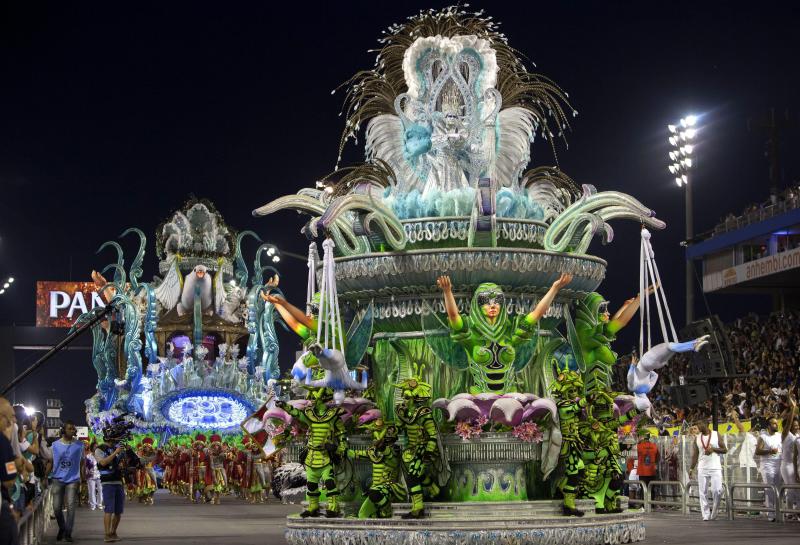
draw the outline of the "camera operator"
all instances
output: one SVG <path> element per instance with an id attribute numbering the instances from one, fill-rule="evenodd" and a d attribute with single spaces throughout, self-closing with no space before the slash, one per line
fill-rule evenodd
<path id="1" fill-rule="evenodd" d="M 104 525 L 105 535 L 104 542 L 114 542 L 120 539 L 117 534 L 117 529 L 124 509 L 125 493 L 122 477 L 125 466 L 130 464 L 132 455 L 135 459 L 135 455 L 123 442 L 117 441 L 115 447 L 105 443 L 99 445 L 95 451 L 95 457 L 99 468 L 104 508 Z"/>

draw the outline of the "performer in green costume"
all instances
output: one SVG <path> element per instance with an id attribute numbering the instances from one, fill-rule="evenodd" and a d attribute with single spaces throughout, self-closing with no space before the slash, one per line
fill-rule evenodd
<path id="1" fill-rule="evenodd" d="M 639 296 L 627 300 L 613 316 L 609 316 L 608 303 L 601 294 L 593 292 L 586 295 L 582 301 L 578 301 L 574 332 L 569 338 L 583 374 L 587 395 L 593 391 L 600 392 L 610 387 L 611 381 L 611 370 L 617 359 L 617 354 L 611 350 L 611 344 L 615 339 L 617 334 L 635 315 L 639 307 Z M 651 286 L 650 293 L 655 289 Z"/>
<path id="2" fill-rule="evenodd" d="M 320 293 L 316 292 L 313 296 L 309 305 L 309 313 L 307 314 L 297 307 L 288 302 L 284 297 L 273 291 L 279 286 L 279 279 L 277 275 L 270 279 L 266 285 L 266 291 L 262 291 L 260 295 L 265 302 L 272 303 L 288 326 L 301 338 L 304 348 L 307 350 L 303 358 L 303 365 L 315 371 L 319 370 L 318 359 L 308 349 L 311 345 L 316 344 L 317 340 L 318 319 L 320 307 Z"/>
<path id="3" fill-rule="evenodd" d="M 372 431 L 373 443 L 370 447 L 363 449 L 348 449 L 347 456 L 354 459 L 366 459 L 372 463 L 372 475 L 370 487 L 358 513 L 358 518 L 392 518 L 392 501 L 404 501 L 406 494 L 400 476 L 401 463 L 400 448 L 397 444 L 398 430 L 394 424 L 379 418 L 364 427 Z"/>
<path id="4" fill-rule="evenodd" d="M 590 401 L 591 406 L 590 410 L 591 416 L 599 425 L 599 429 L 595 433 L 597 437 L 592 437 L 595 463 L 598 469 L 598 476 L 603 480 L 598 482 L 601 487 L 592 489 L 585 487 L 587 494 L 595 499 L 595 505 L 596 513 L 617 513 L 622 512 L 619 501 L 624 478 L 624 473 L 620 463 L 620 449 L 617 431 L 620 427 L 634 419 L 639 413 L 634 407 L 615 417 L 614 410 L 615 405 L 613 393 L 606 391 L 594 394 Z"/>
<path id="5" fill-rule="evenodd" d="M 396 413 L 401 429 L 406 433 L 407 443 L 402 455 L 402 459 L 406 473 L 406 479 L 411 501 L 411 510 L 402 518 L 424 518 L 423 493 L 430 498 L 437 496 L 440 490 L 439 483 L 445 480 L 444 473 L 450 474 L 446 462 L 437 465 L 437 461 L 441 462 L 443 453 L 439 445 L 438 430 L 428 403 L 432 394 L 432 387 L 417 376 L 405 379 L 395 387 L 400 388 L 403 401 L 398 407 Z"/>
<path id="6" fill-rule="evenodd" d="M 584 446 L 580 436 L 580 421 L 582 412 L 586 405 L 586 399 L 582 396 L 584 387 L 582 379 L 577 372 L 566 370 L 559 373 L 557 379 L 551 386 L 558 410 L 560 430 L 562 435 L 562 446 L 559 455 L 559 462 L 563 465 L 564 474 L 557 485 L 563 496 L 563 514 L 570 516 L 583 516 L 583 511 L 577 509 L 575 502 L 581 472 L 584 468 L 583 457 Z"/>
<path id="7" fill-rule="evenodd" d="M 330 389 L 319 387 L 307 387 L 310 391 L 310 396 L 314 404 L 303 410 L 299 410 L 282 401 L 275 402 L 278 406 L 308 427 L 307 453 L 302 461 L 306 469 L 308 509 L 301 513 L 302 517 L 320 517 L 319 499 L 321 494 L 320 485 L 321 481 L 326 489 L 327 500 L 326 517 L 332 518 L 341 516 L 338 504 L 339 491 L 335 479 L 335 466 L 346 452 L 345 428 L 341 418 L 342 410 L 338 407 L 328 407 L 326 403 L 332 399 L 333 394 Z"/>
<path id="8" fill-rule="evenodd" d="M 549 308 L 559 291 L 571 281 L 572 275 L 562 274 L 530 313 L 512 320 L 509 316 L 503 291 L 497 284 L 485 283 L 478 286 L 472 298 L 468 317 L 461 317 L 452 290 L 452 285 L 449 276 L 440 276 L 436 282 L 443 294 L 452 339 L 463 347 L 466 352 L 474 384 L 469 391 L 473 394 L 488 392 L 499 393 L 516 391 L 515 376 L 528 362 L 516 362 L 518 346 L 536 337 L 539 321 Z"/>
<path id="9" fill-rule="evenodd" d="M 636 410 L 630 411 L 618 419 L 614 417 L 614 398 L 611 392 L 611 370 L 617 359 L 617 355 L 611 348 L 611 342 L 616 338 L 616 334 L 635 316 L 640 304 L 639 295 L 626 301 L 613 316 L 608 315 L 608 302 L 597 292 L 588 293 L 578 305 L 574 327 L 568 320 L 569 338 L 579 366 L 583 371 L 585 394 L 599 425 L 597 429 L 592 429 L 590 434 L 593 445 L 583 458 L 592 459 L 592 466 L 600 473 L 588 475 L 585 490 L 593 490 L 588 494 L 596 499 L 596 512 L 619 512 L 618 499 L 622 484 L 622 473 L 618 460 L 617 428 L 635 416 Z M 656 286 L 650 286 L 647 292 L 652 293 Z"/>

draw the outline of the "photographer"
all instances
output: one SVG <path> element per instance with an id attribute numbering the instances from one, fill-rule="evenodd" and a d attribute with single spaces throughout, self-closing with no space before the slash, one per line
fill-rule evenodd
<path id="1" fill-rule="evenodd" d="M 117 529 L 124 509 L 125 493 L 122 477 L 125 466 L 134 467 L 138 464 L 138 459 L 133 451 L 120 440 L 112 441 L 119 438 L 106 434 L 104 429 L 104 437 L 117 446 L 112 446 L 106 443 L 100 444 L 95 451 L 94 455 L 99 468 L 104 508 L 104 525 L 105 535 L 104 542 L 114 542 L 120 539 L 117 534 Z"/>

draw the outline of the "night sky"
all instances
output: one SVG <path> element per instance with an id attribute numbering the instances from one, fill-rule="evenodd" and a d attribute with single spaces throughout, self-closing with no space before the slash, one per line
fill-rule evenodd
<path id="1" fill-rule="evenodd" d="M 212 200 L 233 229 L 252 229 L 281 248 L 304 254 L 308 244 L 298 232 L 304 220 L 290 212 L 256 220 L 250 211 L 278 196 L 309 186 L 334 167 L 343 119 L 338 116 L 343 96 L 330 91 L 360 69 L 371 68 L 380 31 L 423 8 L 446 6 L 438 2 L 372 2 L 323 3 L 316 7 L 307 2 L 283 3 L 279 12 L 268 3 L 76 3 L 5 2 L 0 9 L 0 274 L 13 274 L 18 281 L 0 300 L 0 326 L 34 324 L 36 280 L 88 280 L 88 272 L 111 261 L 111 255 L 94 256 L 98 245 L 134 225 L 149 234 L 192 194 Z M 738 10 L 730 3 L 681 3 L 497 2 L 472 2 L 500 20 L 511 43 L 565 89 L 580 115 L 574 119 L 568 147 L 558 145 L 560 166 L 578 182 L 630 193 L 652 208 L 669 227 L 652 237 L 674 316 L 683 317 L 684 196 L 667 170 L 666 125 L 691 112 L 701 116 L 693 178 L 696 232 L 708 230 L 725 214 L 769 197 L 763 133 L 748 131 L 747 119 L 764 115 L 770 107 L 796 115 L 800 84 L 797 66 L 796 17 L 779 4 L 758 1 Z M 638 288 L 638 224 L 616 222 L 614 243 L 604 248 L 597 241 L 589 251 L 610 261 L 602 291 L 612 302 L 612 311 Z M 92 394 L 96 375 L 87 357 L 83 363 L 71 357 L 53 361 L 30 382 L 51 382 L 58 375 L 58 392 L 76 417 L 82 413 L 81 401 Z M 711 297 L 711 310 L 727 319 L 767 307 L 753 299 Z M 303 301 L 306 281 L 305 264 L 283 260 L 283 286 L 290 299 Z M 798 131 L 786 134 L 783 145 L 783 185 L 799 178 Z M 551 151 L 539 139 L 533 151 L 533 165 L 555 164 Z M 635 342 L 635 332 L 627 331 L 615 347 L 626 353 Z M 146 281 L 156 272 L 152 238 L 145 266 Z M 281 364 L 288 365 L 296 344 L 286 336 Z M 350 144 L 344 163 L 358 161 L 363 149 Z M 698 296 L 697 314 L 705 314 Z"/>

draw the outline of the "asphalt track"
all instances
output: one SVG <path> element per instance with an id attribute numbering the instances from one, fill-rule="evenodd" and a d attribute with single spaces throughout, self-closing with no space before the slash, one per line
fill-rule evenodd
<path id="1" fill-rule="evenodd" d="M 193 505 L 182 499 L 162 492 L 157 493 L 154 507 L 128 503 L 118 533 L 122 539 L 119 543 L 150 545 L 182 544 L 223 545 L 283 545 L 285 516 L 298 510 L 300 506 L 282 505 L 276 501 L 263 505 L 251 505 L 232 498 L 223 498 L 222 505 Z M 739 519 L 732 521 L 701 522 L 699 515 L 686 517 L 674 514 L 654 513 L 646 517 L 647 537 L 645 544 L 679 544 L 772 545 L 800 543 L 800 523 L 793 521 L 782 524 L 769 522 L 764 519 Z M 76 543 L 94 544 L 103 543 L 102 513 L 82 507 L 77 510 L 73 537 Z M 53 520 L 43 543 L 56 544 L 56 526 Z"/>

